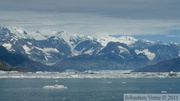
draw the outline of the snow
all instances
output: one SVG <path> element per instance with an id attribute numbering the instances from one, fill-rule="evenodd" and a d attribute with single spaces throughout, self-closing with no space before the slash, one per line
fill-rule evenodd
<path id="1" fill-rule="evenodd" d="M 56 36 L 62 39 L 69 45 L 73 56 L 76 56 L 82 54 L 82 50 L 80 51 L 75 50 L 75 47 L 80 43 L 86 40 L 94 40 L 94 38 L 90 36 L 81 35 L 71 34 L 67 33 L 63 31 L 59 32 L 57 32 L 55 36 Z M 92 54 L 92 50 L 91 49 L 87 51 L 86 54 L 89 54 L 87 53 Z"/>
<path id="2" fill-rule="evenodd" d="M 44 56 L 47 62 L 48 60 L 48 58 L 52 58 L 51 54 L 49 54 L 53 52 L 54 53 L 59 53 L 59 51 L 55 48 L 44 48 L 42 49 L 37 47 L 35 48 L 44 52 L 42 53 L 46 54 Z"/>
<path id="3" fill-rule="evenodd" d="M 34 39 L 39 40 L 45 40 L 46 38 L 40 33 L 34 33 L 34 35 L 32 31 L 33 36 L 32 34 L 32 36 Z"/>
<path id="4" fill-rule="evenodd" d="M 115 38 L 107 35 L 104 35 L 104 36 L 97 38 L 97 41 L 104 47 L 110 42 L 117 42 L 119 41 Z"/>
<path id="5" fill-rule="evenodd" d="M 93 40 L 94 40 L 94 38 L 90 36 L 87 36 L 88 39 Z"/>
<path id="6" fill-rule="evenodd" d="M 26 54 L 30 54 L 31 49 L 26 45 L 23 45 L 23 49 L 25 50 Z"/>
<path id="7" fill-rule="evenodd" d="M 32 45 L 32 43 L 28 42 L 26 42 L 30 45 Z"/>
<path id="8" fill-rule="evenodd" d="M 23 34 L 24 34 L 24 30 L 21 28 L 17 27 L 13 27 L 18 33 Z"/>
<path id="9" fill-rule="evenodd" d="M 148 49 L 145 49 L 141 51 L 142 50 L 137 50 L 136 48 L 135 52 L 137 55 L 141 53 L 145 55 L 146 55 L 149 60 L 153 60 L 155 57 L 156 56 L 155 53 L 150 52 Z"/>
<path id="10" fill-rule="evenodd" d="M 17 32 L 13 27 L 9 26 L 2 26 L 5 28 L 9 29 L 11 33 L 16 33 Z"/>
<path id="11" fill-rule="evenodd" d="M 138 40 L 130 36 L 122 36 L 117 39 L 120 40 L 122 44 L 123 43 L 129 45 L 133 44 L 134 43 Z"/>
<path id="12" fill-rule="evenodd" d="M 141 39 L 143 42 L 150 43 L 154 44 L 155 42 L 145 39 Z"/>
<path id="13" fill-rule="evenodd" d="M 73 56 L 77 56 L 82 52 L 76 51 L 78 50 L 74 50 L 72 51 L 73 55 Z"/>
<path id="14" fill-rule="evenodd" d="M 118 46 L 119 50 L 120 48 L 120 53 L 124 53 L 125 52 L 129 53 L 129 50 L 121 46 Z"/>
<path id="15" fill-rule="evenodd" d="M 4 46 L 7 50 L 11 50 L 12 44 L 8 43 L 5 43 L 1 45 Z"/>
<path id="16" fill-rule="evenodd" d="M 47 31 L 47 32 L 43 30 L 44 31 L 40 30 L 42 31 L 34 31 L 36 32 L 30 31 L 29 30 L 28 35 L 32 37 L 33 39 L 38 40 L 46 40 L 46 38 L 47 40 L 46 35 L 50 34 L 48 35 L 51 35 L 49 31 Z"/>
<path id="17" fill-rule="evenodd" d="M 42 48 L 44 49 L 37 47 L 33 47 L 35 48 L 41 51 L 42 51 L 47 54 L 52 52 L 56 53 L 60 53 L 59 52 L 56 48 Z"/>
<path id="18" fill-rule="evenodd" d="M 64 40 L 69 46 L 71 50 L 72 54 L 72 55 L 76 56 L 80 54 L 80 52 L 75 51 L 74 48 L 75 48 L 77 44 L 78 44 L 80 43 L 75 43 L 71 40 L 77 41 L 78 37 L 78 36 L 74 34 L 70 34 L 63 31 L 55 33 L 55 36 Z M 83 41 L 82 39 L 81 41 Z"/>
<path id="19" fill-rule="evenodd" d="M 42 51 L 44 49 L 37 47 L 33 47 L 36 48 L 38 50 Z"/>
<path id="20" fill-rule="evenodd" d="M 48 60 L 48 58 L 52 58 L 51 53 L 59 53 L 59 51 L 55 48 L 42 48 L 44 49 L 36 47 L 35 48 L 43 52 L 44 53 L 44 57 L 47 62 Z"/>
<path id="21" fill-rule="evenodd" d="M 56 33 L 56 36 L 60 38 L 64 39 L 64 40 L 70 47 L 72 51 L 74 48 L 74 43 L 73 45 L 70 41 L 73 36 L 74 35 L 71 35 L 67 33 L 66 34 L 63 30 L 63 32 L 60 32 Z"/>
<path id="22" fill-rule="evenodd" d="M 17 27 L 5 26 L 6 29 L 7 27 L 10 31 L 12 33 L 21 38 L 28 38 L 30 37 L 23 32 L 25 32 L 23 28 Z"/>
<path id="23" fill-rule="evenodd" d="M 84 53 L 87 54 L 92 55 L 93 52 L 93 48 L 90 49 Z"/>
<path id="24" fill-rule="evenodd" d="M 130 45 L 136 42 L 138 40 L 130 36 L 124 36 L 118 37 L 118 38 L 107 35 L 103 35 L 105 36 L 99 37 L 98 36 L 97 41 L 104 47 L 110 42 L 118 42 L 123 43 L 127 45 Z"/>
<path id="25" fill-rule="evenodd" d="M 43 52 L 47 53 L 54 52 L 55 53 L 59 53 L 59 51 L 55 48 L 43 48 L 43 50 L 42 48 Z"/>

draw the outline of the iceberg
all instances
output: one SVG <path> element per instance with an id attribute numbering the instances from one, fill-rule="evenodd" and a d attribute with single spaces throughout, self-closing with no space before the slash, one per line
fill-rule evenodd
<path id="1" fill-rule="evenodd" d="M 57 85 L 47 85 L 42 88 L 44 89 L 69 89 L 65 86 L 56 84 Z"/>
<path id="2" fill-rule="evenodd" d="M 167 91 L 161 91 L 161 93 L 167 93 Z"/>

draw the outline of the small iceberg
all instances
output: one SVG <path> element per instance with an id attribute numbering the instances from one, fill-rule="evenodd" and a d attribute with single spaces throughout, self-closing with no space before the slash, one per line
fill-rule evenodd
<path id="1" fill-rule="evenodd" d="M 122 84 L 126 84 L 126 82 L 122 82 Z"/>
<path id="2" fill-rule="evenodd" d="M 161 91 L 161 93 L 167 93 L 167 91 Z"/>
<path id="3" fill-rule="evenodd" d="M 55 82 L 60 82 L 57 80 L 55 80 Z"/>
<path id="4" fill-rule="evenodd" d="M 69 89 L 65 86 L 56 84 L 57 85 L 47 85 L 42 88 L 44 89 Z"/>
<path id="5" fill-rule="evenodd" d="M 109 81 L 106 83 L 110 84 L 113 82 Z"/>

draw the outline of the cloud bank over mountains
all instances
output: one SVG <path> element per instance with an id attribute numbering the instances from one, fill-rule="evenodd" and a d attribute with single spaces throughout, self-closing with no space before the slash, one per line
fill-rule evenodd
<path id="1" fill-rule="evenodd" d="M 176 34 L 180 32 L 180 15 L 179 11 L 180 7 L 180 1 L 178 0 L 168 1 L 170 0 L 152 0 L 148 1 L 140 0 L 97 0 L 50 0 L 52 1 L 46 0 L 18 0 L 14 1 L 10 0 L 0 0 L 0 11 L 1 15 L 0 20 L 1 24 L 15 26 L 24 27 L 31 30 L 44 29 L 58 30 L 62 30 L 66 31 L 70 33 L 81 34 L 112 34 L 116 35 L 121 34 L 129 35 L 140 34 L 171 34 L 172 31 L 176 30 Z"/>

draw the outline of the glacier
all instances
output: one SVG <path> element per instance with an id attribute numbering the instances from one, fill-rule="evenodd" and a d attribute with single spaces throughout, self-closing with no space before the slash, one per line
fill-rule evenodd
<path id="1" fill-rule="evenodd" d="M 89 78 L 93 79 L 94 78 L 180 78 L 180 72 L 130 72 L 133 70 L 108 70 L 94 71 L 90 70 L 82 72 L 76 71 L 70 70 L 72 71 L 56 72 L 44 72 L 40 71 L 36 72 L 27 72 L 9 71 L 0 71 L 0 76 L 1 80 L 3 78 L 44 78 L 49 79 L 68 78 L 73 78 L 78 79 Z M 55 87 L 51 85 L 47 87 L 44 88 L 51 88 Z M 169 75 L 171 74 L 177 74 L 175 75 Z"/>

